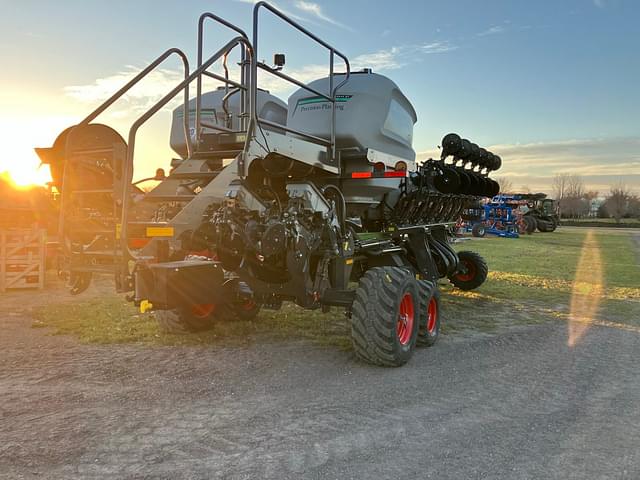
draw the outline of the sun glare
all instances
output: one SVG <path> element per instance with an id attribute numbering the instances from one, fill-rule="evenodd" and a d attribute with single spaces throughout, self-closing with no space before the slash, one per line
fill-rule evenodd
<path id="1" fill-rule="evenodd" d="M 50 171 L 48 165 L 41 165 L 40 160 L 35 152 L 33 147 L 49 146 L 60 130 L 59 121 L 46 118 L 11 122 L 6 118 L 0 118 L 0 126 L 4 136 L 2 144 L 2 155 L 0 155 L 0 175 L 9 180 L 16 188 L 28 188 L 34 186 L 42 186 L 51 181 Z"/>
<path id="2" fill-rule="evenodd" d="M 19 188 L 27 188 L 33 186 L 37 186 L 46 185 L 51 179 L 49 167 L 45 165 L 40 165 L 40 162 L 34 152 L 32 156 L 26 152 L 21 155 L 13 155 L 9 157 L 9 161 L 3 162 L 0 168 L 2 174 L 6 175 L 12 184 Z"/>
<path id="3" fill-rule="evenodd" d="M 18 157 L 14 157 L 15 165 L 3 165 L 1 169 L 4 170 L 0 174 L 7 177 L 12 184 L 18 188 L 27 188 L 40 185 L 45 185 L 52 180 L 48 165 L 40 165 L 40 161 L 36 158 L 35 161 L 27 156 L 21 159 Z"/>
<path id="4" fill-rule="evenodd" d="M 568 346 L 572 347 L 576 345 L 596 319 L 604 289 L 603 264 L 599 244 L 591 228 L 585 238 L 577 268 L 572 291 L 570 318 L 568 325 Z"/>

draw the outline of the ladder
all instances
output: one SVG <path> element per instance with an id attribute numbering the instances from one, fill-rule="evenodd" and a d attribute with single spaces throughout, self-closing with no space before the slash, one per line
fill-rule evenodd
<path id="1" fill-rule="evenodd" d="M 317 151 L 324 150 L 328 170 L 337 174 L 340 169 L 335 144 L 335 110 L 337 90 L 348 81 L 350 66 L 346 56 L 267 3 L 257 2 L 253 12 L 253 42 L 243 30 L 210 12 L 201 15 L 198 22 L 197 67 L 191 72 L 186 54 L 178 48 L 169 48 L 77 125 L 64 133 L 64 167 L 59 228 L 64 260 L 61 270 L 69 273 L 72 293 L 79 293 L 88 287 L 93 273 L 110 273 L 116 275 L 116 288 L 120 293 L 133 290 L 132 267 L 141 262 L 169 262 L 173 246 L 201 221 L 202 214 L 215 198 L 220 186 L 227 187 L 230 175 L 246 177 L 247 159 L 257 156 L 252 151 L 256 129 L 269 136 L 271 145 L 292 145 L 293 158 L 318 157 Z M 318 92 L 303 82 L 257 60 L 259 13 L 264 8 L 329 51 L 330 92 Z M 158 186 L 149 192 L 143 192 L 132 185 L 137 131 L 154 115 L 181 93 L 183 97 L 183 129 L 187 155 Z M 258 87 L 258 70 L 264 71 L 331 101 L 333 112 L 330 138 L 320 138 L 259 117 L 256 110 Z M 170 57 L 177 57 L 182 61 L 184 79 L 136 120 L 130 128 L 126 141 L 114 130 L 93 121 Z M 203 76 L 223 83 L 226 93 L 239 92 L 241 97 L 240 130 L 234 130 L 225 125 L 213 124 L 202 119 L 202 88 Z M 209 20 L 231 31 L 235 36 L 209 57 L 204 55 L 205 24 Z M 240 81 L 229 78 L 226 57 L 236 48 L 240 49 Z M 212 148 L 206 140 L 212 130 L 237 139 L 221 148 Z M 335 86 L 333 82 L 335 57 L 342 58 L 346 67 L 346 78 Z M 195 122 L 192 135 L 189 111 L 189 87 L 196 81 Z M 222 59 L 225 72 L 224 76 L 211 72 L 211 67 Z M 234 171 L 232 175 L 224 167 L 224 159 L 234 159 Z"/>

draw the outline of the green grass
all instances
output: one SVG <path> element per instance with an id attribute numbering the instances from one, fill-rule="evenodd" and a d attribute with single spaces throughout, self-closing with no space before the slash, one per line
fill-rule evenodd
<path id="1" fill-rule="evenodd" d="M 485 256 L 490 268 L 489 280 L 476 291 L 464 292 L 452 288 L 446 281 L 441 284 L 445 334 L 459 335 L 488 333 L 507 326 L 569 319 L 572 306 L 572 297 L 576 291 L 573 304 L 580 306 L 580 301 L 596 296 L 600 303 L 589 313 L 592 320 L 640 327 L 640 268 L 636 251 L 630 234 L 621 232 L 611 234 L 593 230 L 591 243 L 586 243 L 588 230 L 560 229 L 554 233 L 523 236 L 518 239 L 488 238 L 462 242 L 456 248 L 460 250 L 473 250 Z M 316 311 L 306 311 L 293 305 L 286 305 L 278 312 L 263 310 L 254 321 L 217 321 L 212 330 L 204 333 L 184 335 L 168 335 L 159 331 L 152 314 L 140 314 L 122 299 L 115 296 L 70 304 L 50 305 L 36 310 L 34 327 L 51 327 L 53 334 L 72 335 L 84 342 L 104 344 L 119 343 L 135 343 L 163 345 L 224 344 L 243 345 L 258 340 L 304 340 L 319 345 L 330 345 L 348 349 L 350 344 L 348 324 L 341 310 L 335 309 L 326 314 Z M 600 276 L 592 263 L 599 256 Z M 583 265 L 579 265 L 584 250 Z"/>
<path id="2" fill-rule="evenodd" d="M 590 223 L 594 222 L 598 223 L 609 224 L 619 223 L 624 224 L 629 224 L 640 223 L 640 219 L 636 218 L 621 218 L 618 223 L 614 218 L 590 218 L 568 219 L 564 219 L 563 217 L 562 222 L 581 223 Z"/>
<path id="3" fill-rule="evenodd" d="M 567 226 L 590 227 L 610 227 L 633 228 L 640 228 L 640 219 L 634 218 L 622 218 L 619 222 L 612 218 L 583 218 L 581 219 L 562 219 L 562 225 Z"/>
<path id="4" fill-rule="evenodd" d="M 444 300 L 449 326 L 454 329 L 474 328 L 478 317 L 486 319 L 486 324 L 494 326 L 535 323 L 557 318 L 564 319 L 570 318 L 572 305 L 575 309 L 574 316 L 583 317 L 587 314 L 595 321 L 611 321 L 640 327 L 640 269 L 637 252 L 630 234 L 621 232 L 611 233 L 592 230 L 592 241 L 587 243 L 588 230 L 560 230 L 553 233 L 523 236 L 518 239 L 506 239 L 493 237 L 465 242 L 459 245 L 458 250 L 474 250 L 486 257 L 490 267 L 489 280 L 477 291 L 466 293 L 453 290 Z M 582 306 L 590 297 L 598 297 L 599 304 L 585 313 Z M 464 310 L 470 308 L 476 313 L 473 319 Z"/>
<path id="5" fill-rule="evenodd" d="M 100 344 L 135 343 L 162 345 L 191 345 L 221 343 L 236 345 L 241 345 L 253 342 L 257 336 L 279 339 L 307 339 L 319 345 L 332 345 L 347 348 L 349 345 L 348 326 L 344 315 L 336 310 L 325 314 L 320 311 L 306 311 L 293 305 L 286 305 L 279 311 L 263 310 L 254 321 L 217 321 L 210 331 L 185 335 L 167 334 L 159 330 L 152 313 L 140 314 L 136 308 L 116 295 L 106 298 L 94 299 L 78 303 L 51 305 L 35 309 L 33 328 L 51 327 L 55 335 L 74 335 L 82 342 Z"/>

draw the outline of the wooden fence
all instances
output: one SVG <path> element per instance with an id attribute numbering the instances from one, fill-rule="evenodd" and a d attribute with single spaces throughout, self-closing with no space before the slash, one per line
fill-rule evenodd
<path id="1" fill-rule="evenodd" d="M 46 268 L 45 264 L 46 258 L 46 230 L 35 228 L 30 230 L 6 229 L 0 231 L 0 292 L 4 292 L 8 289 L 43 288 Z"/>

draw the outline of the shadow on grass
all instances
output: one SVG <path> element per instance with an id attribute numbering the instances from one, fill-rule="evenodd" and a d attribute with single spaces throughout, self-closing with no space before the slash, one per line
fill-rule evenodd
<path id="1" fill-rule="evenodd" d="M 298 341 L 308 341 L 315 345 L 336 347 L 346 350 L 351 349 L 350 328 L 348 320 L 341 309 L 334 308 L 330 313 L 305 310 L 292 304 L 285 304 L 280 311 L 262 310 L 256 319 L 250 321 L 232 320 L 217 320 L 213 322 L 213 328 L 205 332 L 175 335 L 160 331 L 152 313 L 142 314 L 121 298 L 114 295 L 109 297 L 71 304 L 62 304 L 37 308 L 34 312 L 33 328 L 50 328 L 53 335 L 71 335 L 85 343 L 104 344 L 134 343 L 152 345 L 249 345 L 257 340 Z M 463 331 L 470 335 L 479 332 L 490 333 L 510 325 L 539 323 L 553 318 L 540 309 L 521 300 L 503 301 L 499 287 L 496 291 L 463 292 L 443 284 L 442 289 L 443 334 L 455 334 Z"/>
<path id="2" fill-rule="evenodd" d="M 213 322 L 213 328 L 205 332 L 179 335 L 161 332 L 152 313 L 141 314 L 131 305 L 115 295 L 110 297 L 71 304 L 63 304 L 37 308 L 34 312 L 33 328 L 51 328 L 54 335 L 71 335 L 86 343 L 103 344 L 134 343 L 154 345 L 197 345 L 214 344 L 237 345 L 250 344 L 258 337 L 266 337 L 278 340 L 311 340 L 314 344 L 337 346 L 345 349 L 350 348 L 349 326 L 344 315 L 338 309 L 325 314 L 319 311 L 307 311 L 292 305 L 285 305 L 279 312 L 263 310 L 256 319 L 250 321 L 232 320 L 217 320 Z"/>
<path id="3" fill-rule="evenodd" d="M 491 333 L 515 325 L 527 325 L 568 319 L 578 257 L 584 245 L 585 232 L 564 232 L 550 234 L 538 234 L 514 240 L 492 238 L 466 244 L 462 248 L 470 247 L 485 256 L 492 269 L 488 281 L 476 291 L 464 292 L 454 289 L 445 282 L 442 286 L 443 334 L 470 334 Z M 53 334 L 72 335 L 87 343 L 137 343 L 155 345 L 247 344 L 269 338 L 281 341 L 309 341 L 314 344 L 350 349 L 351 345 L 349 322 L 339 308 L 325 314 L 318 310 L 312 312 L 287 303 L 280 311 L 262 311 L 254 321 L 216 321 L 210 331 L 196 334 L 172 335 L 160 332 L 152 314 L 140 314 L 120 297 L 109 295 L 101 298 L 73 304 L 52 305 L 36 309 L 34 327 L 50 327 Z M 605 268 L 605 288 L 596 320 L 609 321 L 640 326 L 640 291 L 637 280 L 639 268 L 636 264 L 631 236 L 597 234 Z"/>

